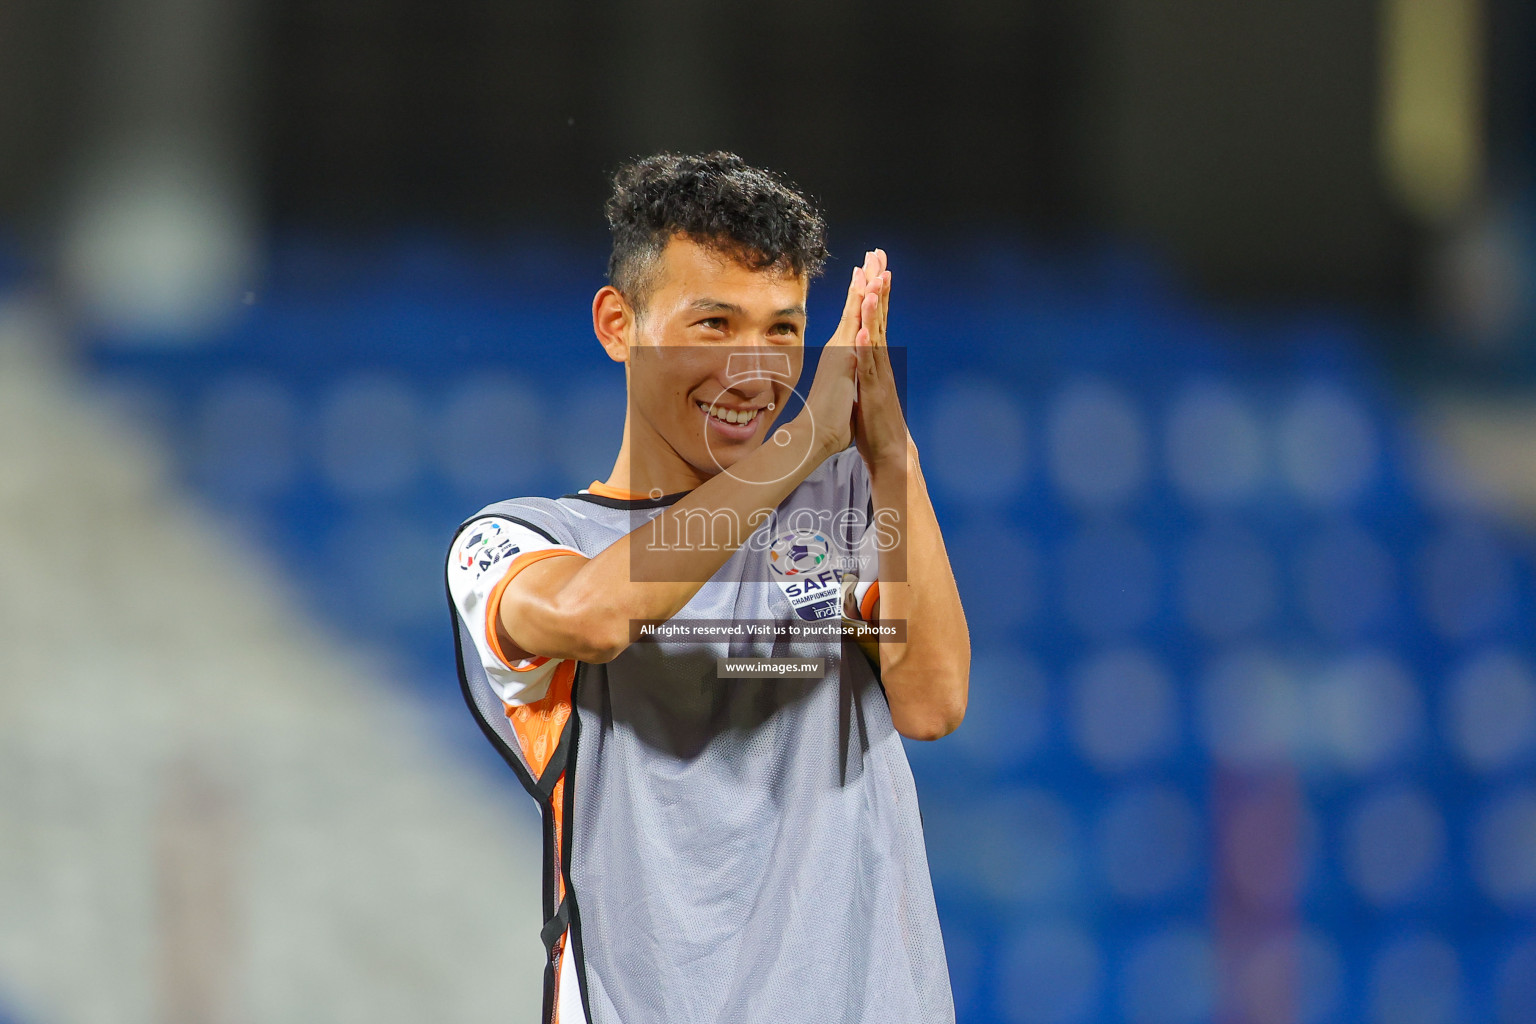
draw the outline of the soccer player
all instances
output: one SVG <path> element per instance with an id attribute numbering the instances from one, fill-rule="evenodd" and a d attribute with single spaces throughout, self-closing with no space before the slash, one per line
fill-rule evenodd
<path id="1" fill-rule="evenodd" d="M 879 249 L 852 272 L 841 320 L 821 355 L 797 416 L 776 425 L 801 379 L 808 285 L 825 263 L 825 224 L 810 202 L 780 177 L 726 153 L 651 156 L 620 168 L 606 209 L 613 236 L 608 279 L 593 299 L 593 329 L 610 359 L 624 364 L 628 396 L 623 439 L 610 477 L 559 498 L 525 497 L 491 504 L 459 528 L 446 567 L 464 694 L 482 727 L 544 811 L 545 1020 L 571 1024 L 716 1024 L 720 1022 L 927 1024 L 955 1019 L 913 781 L 900 736 L 933 741 L 958 726 L 966 705 L 970 651 L 963 610 L 900 404 L 885 334 L 892 276 Z M 897 631 L 872 646 L 815 627 L 860 622 Z"/>

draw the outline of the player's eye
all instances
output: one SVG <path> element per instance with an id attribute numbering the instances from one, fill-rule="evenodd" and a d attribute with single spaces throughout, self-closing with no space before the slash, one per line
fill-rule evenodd
<path id="1" fill-rule="evenodd" d="M 722 317 L 712 317 L 697 322 L 696 326 L 703 326 L 722 331 L 726 328 L 726 320 Z"/>
<path id="2" fill-rule="evenodd" d="M 792 336 L 799 334 L 799 326 L 791 322 L 783 322 L 775 325 L 772 329 L 774 332 Z"/>

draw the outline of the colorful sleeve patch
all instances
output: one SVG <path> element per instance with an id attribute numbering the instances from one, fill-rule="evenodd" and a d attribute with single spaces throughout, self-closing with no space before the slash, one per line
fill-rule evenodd
<path id="1" fill-rule="evenodd" d="M 507 520 L 489 519 L 476 522 L 464 531 L 455 547 L 453 557 L 457 569 L 462 573 L 470 573 L 477 579 L 497 565 L 519 553 L 524 548 L 514 540 L 513 530 L 526 534 L 533 533 Z M 543 546 L 549 546 L 547 540 L 538 538 L 544 542 Z"/>
<path id="2" fill-rule="evenodd" d="M 486 632 L 487 606 L 503 577 L 517 557 L 539 551 L 582 552 L 553 542 L 537 532 L 508 519 L 495 517 L 477 520 L 461 532 L 450 553 L 447 569 L 449 586 L 456 609 L 463 619 L 463 636 L 473 644 L 474 651 L 491 684 L 509 706 L 530 703 L 542 699 L 559 662 L 541 658 L 526 659 L 511 667 L 501 659 Z"/>

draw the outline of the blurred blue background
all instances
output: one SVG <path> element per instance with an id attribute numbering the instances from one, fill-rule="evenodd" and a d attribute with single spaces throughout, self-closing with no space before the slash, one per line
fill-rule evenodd
<path id="1" fill-rule="evenodd" d="M 449 15 L 217 4 L 218 18 L 164 3 L 140 31 L 162 40 L 172 70 L 140 91 L 118 4 L 77 23 L 33 8 L 19 22 L 45 55 L 0 90 L 22 154 L 1 176 L 0 366 L 10 407 L 0 543 L 7 753 L 0 749 L 0 1001 L 18 1020 L 478 1019 L 534 1005 L 537 970 L 490 981 L 501 964 L 539 965 L 533 934 L 503 937 L 535 914 L 536 819 L 461 705 L 440 580 L 447 542 L 461 519 L 502 496 L 569 493 L 611 472 L 624 417 L 623 377 L 590 336 L 590 297 L 603 282 L 602 173 L 619 154 L 717 144 L 792 173 L 830 206 L 834 281 L 876 244 L 893 262 L 892 342 L 906 347 L 909 417 L 971 625 L 970 712 L 950 738 L 910 743 L 960 1021 L 1011 1024 L 1536 1022 L 1536 204 L 1525 6 L 1439 0 L 1221 16 L 1186 2 L 1156 31 L 1134 4 L 978 6 L 963 16 L 924 9 L 878 21 L 853 67 L 879 68 L 884 45 L 932 63 L 891 73 L 895 122 L 840 138 L 837 115 L 755 110 L 750 84 L 656 69 L 632 97 L 611 92 L 678 20 L 703 45 L 728 25 L 636 4 L 606 8 L 605 53 L 643 24 L 628 70 L 579 75 L 478 44 L 474 32 L 578 53 L 580 16 L 503 21 L 469 4 Z M 26 89 L 73 66 L 77 36 L 119 61 L 60 130 Z M 364 807 L 388 763 L 423 791 L 333 842 L 344 808 Z M 193 605 L 241 588 L 273 596 L 277 617 L 203 623 Z M 342 667 L 301 651 L 271 670 L 236 664 L 310 634 Z M 127 965 L 77 985 L 66 966 L 128 943 Z M 366 704 L 384 719 L 312 734 L 296 726 L 323 704 L 342 721 Z M 837 288 L 812 286 L 811 340 L 831 333 Z M 93 533 L 138 506 L 173 533 Z M 860 84 L 822 74 L 786 88 L 857 98 Z M 211 690 L 192 704 L 165 681 L 168 663 Z M 472 793 L 452 828 L 433 817 L 440 793 Z M 189 576 L 144 581 L 183 540 Z M 193 58 L 212 54 L 260 71 L 212 75 Z M 881 161 L 880 184 L 859 179 L 867 150 L 906 152 Z M 231 133 L 217 113 L 255 109 L 258 129 Z M 279 677 L 294 681 L 283 708 L 256 707 Z M 929 37 L 1020 44 L 971 52 Z"/>
<path id="2" fill-rule="evenodd" d="M 1385 327 L 1342 311 L 1216 313 L 1189 298 L 1150 259 L 1107 247 L 1062 252 L 980 240 L 939 250 L 891 245 L 901 284 L 892 308 L 909 361 L 908 407 L 974 636 L 973 696 L 964 728 L 939 743 L 911 742 L 958 1005 L 964 1021 L 1213 1020 L 1220 996 L 1259 1020 L 1403 1019 L 1452 1020 L 1536 1020 L 1536 642 L 1536 544 L 1466 490 L 1373 355 Z M 476 252 L 418 237 L 364 250 L 295 239 L 275 247 L 268 285 L 226 336 L 194 353 L 93 347 L 85 359 L 96 386 L 136 403 L 174 453 L 178 479 L 227 513 L 298 581 L 306 610 L 339 632 L 400 656 L 403 681 L 456 712 L 460 703 L 439 583 L 446 539 L 465 515 L 502 495 L 566 493 L 608 475 L 623 423 L 623 378 L 585 331 L 584 314 L 606 254 L 523 241 Z M 837 296 L 820 287 L 810 323 L 829 327 Z M 466 716 L 452 738 L 477 752 L 484 745 Z"/>

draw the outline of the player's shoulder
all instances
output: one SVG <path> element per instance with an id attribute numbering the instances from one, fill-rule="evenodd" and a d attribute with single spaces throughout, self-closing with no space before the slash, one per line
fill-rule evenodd
<path id="1" fill-rule="evenodd" d="M 462 521 L 454 532 L 449 554 L 450 569 L 455 563 L 461 568 L 477 567 L 484 570 L 505 557 L 546 548 L 569 548 L 582 551 L 576 532 L 558 500 L 542 496 L 525 496 L 492 502 Z"/>
<path id="2" fill-rule="evenodd" d="M 486 506 L 471 516 L 465 517 L 453 533 L 454 543 L 477 528 L 495 522 L 505 528 L 516 527 L 521 534 L 525 531 L 550 543 L 571 544 L 570 525 L 561 510 L 558 500 L 540 496 L 508 497 Z"/>
<path id="3" fill-rule="evenodd" d="M 453 554 L 462 554 L 462 548 L 475 546 L 475 535 L 515 537 L 518 547 L 526 551 L 534 548 L 555 547 L 582 549 L 576 526 L 560 500 L 535 494 L 532 496 L 508 497 L 488 505 L 461 522 L 453 533 Z"/>
<path id="4" fill-rule="evenodd" d="M 490 503 L 462 522 L 459 527 L 460 531 L 479 521 L 491 519 L 501 519 L 520 524 L 539 533 L 546 534 L 552 543 L 565 543 L 563 536 L 568 530 L 567 519 L 559 500 L 543 496 L 526 496 L 504 499 Z"/>

